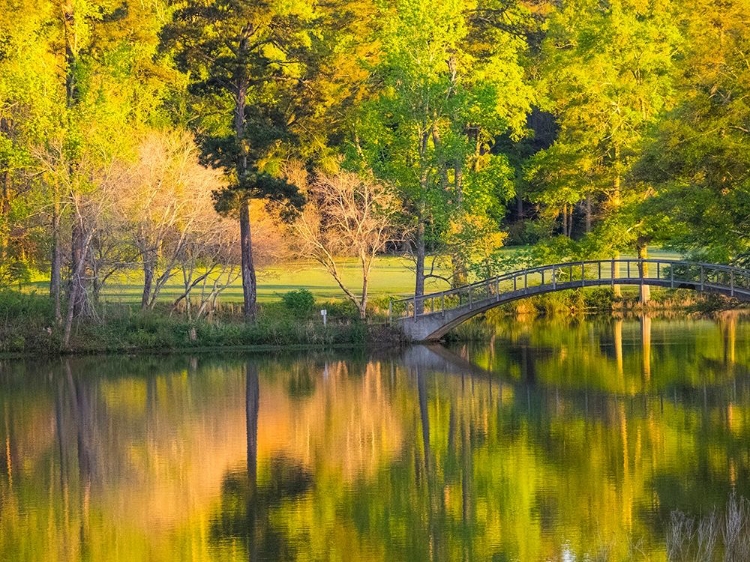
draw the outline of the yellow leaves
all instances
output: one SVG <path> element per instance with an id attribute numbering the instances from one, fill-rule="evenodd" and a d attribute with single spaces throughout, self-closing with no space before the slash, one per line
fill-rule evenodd
<path id="1" fill-rule="evenodd" d="M 496 251 L 502 247 L 509 233 L 498 230 L 497 223 L 485 215 L 481 215 L 465 212 L 451 219 L 448 227 L 447 238 L 448 245 L 458 251 L 468 259 L 483 262 L 490 258 Z"/>

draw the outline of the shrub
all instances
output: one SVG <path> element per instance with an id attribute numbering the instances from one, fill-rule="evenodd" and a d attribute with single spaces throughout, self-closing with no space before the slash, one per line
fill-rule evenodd
<path id="1" fill-rule="evenodd" d="M 282 295 L 282 301 L 286 308 L 292 312 L 297 316 L 304 317 L 310 316 L 315 307 L 315 299 L 313 294 L 307 289 L 302 288 L 288 292 Z"/>
<path id="2" fill-rule="evenodd" d="M 584 295 L 586 308 L 601 311 L 611 311 L 614 303 L 614 293 L 611 288 L 595 288 L 587 291 Z"/>
<path id="3" fill-rule="evenodd" d="M 359 312 L 356 305 L 347 299 L 347 300 L 330 301 L 324 305 L 328 312 L 328 317 L 331 319 L 338 319 L 359 320 Z"/>

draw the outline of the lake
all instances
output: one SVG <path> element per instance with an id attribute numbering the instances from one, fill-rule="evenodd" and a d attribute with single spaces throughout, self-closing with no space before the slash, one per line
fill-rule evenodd
<path id="1" fill-rule="evenodd" d="M 728 499 L 750 497 L 750 318 L 727 312 L 714 319 L 661 318 L 501 321 L 491 342 L 453 344 L 374 353 L 357 352 L 89 357 L 36 361 L 0 361 L 0 560 L 36 561 L 297 560 L 667 560 L 667 535 L 673 531 L 676 511 L 686 514 L 681 521 L 724 512 Z"/>

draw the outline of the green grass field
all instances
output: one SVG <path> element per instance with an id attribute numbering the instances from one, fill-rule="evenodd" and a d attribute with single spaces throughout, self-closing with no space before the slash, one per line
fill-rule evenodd
<path id="1" fill-rule="evenodd" d="M 279 300 L 281 294 L 297 289 L 304 288 L 310 290 L 319 301 L 340 300 L 344 295 L 331 276 L 320 266 L 314 262 L 305 262 L 300 261 L 279 264 L 257 270 L 259 303 Z M 396 294 L 408 294 L 413 291 L 414 275 L 411 261 L 401 257 L 384 256 L 377 259 L 371 272 L 370 288 L 369 292 L 371 297 Z M 142 287 L 137 272 L 131 272 L 106 285 L 103 297 L 109 300 L 127 302 L 139 300 Z M 361 276 L 358 262 L 353 258 L 341 259 L 340 270 L 347 285 L 355 294 L 359 294 L 361 287 Z M 180 284 L 181 278 L 177 274 L 162 291 L 161 298 L 165 300 L 172 300 L 181 294 L 182 288 Z M 242 290 L 239 278 L 233 285 L 221 294 L 221 302 L 242 302 Z M 446 287 L 445 283 L 430 279 L 429 290 L 439 290 Z"/>
<path id="2" fill-rule="evenodd" d="M 295 261 L 264 268 L 258 270 L 258 299 L 260 303 L 277 301 L 283 293 L 302 288 L 310 290 L 319 301 L 340 300 L 345 296 L 331 276 L 316 263 L 311 261 Z M 413 293 L 414 287 L 413 262 L 407 258 L 395 256 L 381 256 L 376 259 L 371 272 L 370 289 L 370 299 L 382 296 L 406 296 Z M 127 303 L 139 302 L 142 288 L 142 279 L 139 271 L 129 271 L 114 277 L 106 283 L 102 296 L 105 301 Z M 348 286 L 355 294 L 359 294 L 361 286 L 359 265 L 355 258 L 342 258 L 340 269 Z M 174 299 L 182 293 L 181 276 L 177 273 L 160 293 L 160 300 L 167 302 Z M 241 282 L 237 280 L 232 286 L 220 295 L 221 302 L 242 302 Z M 41 276 L 23 288 L 41 293 L 48 291 L 48 280 Z M 427 293 L 449 288 L 444 281 L 429 278 L 426 283 Z M 655 258 L 680 259 L 680 254 L 652 249 L 650 256 Z M 435 270 L 439 274 L 446 274 L 446 270 Z M 509 248 L 507 252 L 514 252 L 514 248 Z"/>

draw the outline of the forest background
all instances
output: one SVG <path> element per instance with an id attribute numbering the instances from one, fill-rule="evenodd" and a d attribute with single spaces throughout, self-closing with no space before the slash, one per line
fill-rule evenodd
<path id="1" fill-rule="evenodd" d="M 0 15 L 0 286 L 13 287 L 41 277 L 49 280 L 49 318 L 36 327 L 65 350 L 81 323 L 101 321 L 101 291 L 117 278 L 139 279 L 141 309 L 156 308 L 163 288 L 177 278 L 182 290 L 168 305 L 193 320 L 213 314 L 221 292 L 235 283 L 243 285 L 243 315 L 250 324 L 256 319 L 256 267 L 301 258 L 315 260 L 333 277 L 363 319 L 373 308 L 367 297 L 374 259 L 386 253 L 411 257 L 416 295 L 432 277 L 454 286 L 524 264 L 581 258 L 609 258 L 628 252 L 645 258 L 649 245 L 671 248 L 694 259 L 748 266 L 750 255 L 750 5 L 744 0 L 475 0 L 185 1 L 2 0 Z M 356 288 L 342 274 L 341 257 L 355 260 L 360 273 Z M 3 350 L 34 344 L 9 342 Z"/>

